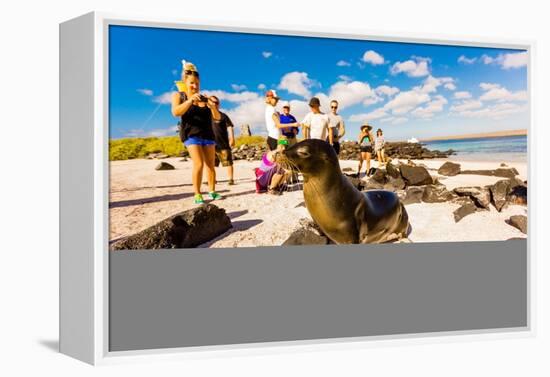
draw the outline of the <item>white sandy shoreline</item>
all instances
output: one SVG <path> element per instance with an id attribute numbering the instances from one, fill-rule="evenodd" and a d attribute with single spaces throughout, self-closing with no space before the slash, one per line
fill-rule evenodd
<path id="1" fill-rule="evenodd" d="M 162 160 L 175 166 L 176 170 L 158 171 L 154 169 L 161 161 L 143 159 L 110 162 L 110 241 L 136 233 L 174 214 L 194 207 L 191 180 L 191 160 L 183 162 L 180 158 L 169 158 Z M 235 176 L 237 185 L 229 187 L 225 168 L 217 168 L 217 190 L 225 199 L 213 202 L 218 206 L 224 208 L 232 221 L 233 229 L 201 247 L 235 247 L 279 245 L 287 239 L 302 218 L 310 218 L 308 211 L 303 205 L 303 194 L 301 190 L 286 192 L 281 196 L 255 193 L 253 169 L 259 165 L 257 161 L 251 162 L 240 160 L 235 162 Z M 504 222 L 512 215 L 527 214 L 526 206 L 512 205 L 499 212 L 493 207 L 487 211 L 479 211 L 465 217 L 458 223 L 454 223 L 453 212 L 459 204 L 447 203 L 415 203 L 406 206 L 412 228 L 410 239 L 414 242 L 439 242 L 504 240 L 516 237 L 526 238 L 525 234 Z M 436 169 L 448 159 L 418 160 L 414 163 L 426 165 L 431 175 L 436 177 L 450 190 L 456 187 L 489 185 L 505 178 L 499 177 L 463 174 L 452 177 L 439 176 Z M 460 163 L 463 170 L 497 169 L 502 162 L 518 170 L 520 179 L 527 180 L 527 163 L 514 161 L 452 161 Z M 341 160 L 341 167 L 356 169 L 359 162 L 351 160 Z M 372 166 L 376 167 L 377 163 L 373 161 Z"/>

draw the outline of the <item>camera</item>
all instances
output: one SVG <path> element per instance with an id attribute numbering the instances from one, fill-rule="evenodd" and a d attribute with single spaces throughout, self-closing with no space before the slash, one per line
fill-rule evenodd
<path id="1" fill-rule="evenodd" d="M 201 94 L 199 98 L 199 101 L 202 102 L 206 102 L 208 101 L 208 97 L 204 95 Z"/>

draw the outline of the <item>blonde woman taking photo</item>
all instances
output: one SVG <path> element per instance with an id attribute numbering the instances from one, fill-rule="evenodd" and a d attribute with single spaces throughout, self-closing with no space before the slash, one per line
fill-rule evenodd
<path id="1" fill-rule="evenodd" d="M 204 201 L 201 191 L 201 185 L 204 167 L 206 167 L 209 193 L 210 199 L 215 200 L 222 198 L 215 190 L 215 141 L 212 126 L 212 120 L 220 120 L 220 114 L 217 108 L 210 98 L 200 94 L 200 79 L 198 69 L 191 63 L 183 62 L 182 80 L 184 85 L 183 90 L 172 94 L 172 114 L 176 117 L 180 117 L 180 136 L 189 153 L 193 163 L 192 174 L 192 180 L 194 192 L 194 202 L 201 205 Z"/>

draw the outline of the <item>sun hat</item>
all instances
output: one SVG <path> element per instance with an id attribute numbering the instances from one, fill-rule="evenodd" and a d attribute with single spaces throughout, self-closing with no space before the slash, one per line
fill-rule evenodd
<path id="1" fill-rule="evenodd" d="M 269 90 L 267 91 L 265 96 L 267 97 L 271 97 L 277 99 L 279 99 L 275 90 Z"/>
<path id="2" fill-rule="evenodd" d="M 315 97 L 312 97 L 309 102 L 309 106 L 311 107 L 312 106 L 320 106 L 320 102 L 319 98 Z"/>
<path id="3" fill-rule="evenodd" d="M 368 131 L 372 130 L 372 125 L 371 127 L 368 123 L 364 123 L 360 128 L 362 130 L 366 128 L 367 128 Z"/>
<path id="4" fill-rule="evenodd" d="M 290 103 L 288 102 L 284 102 L 282 106 L 283 108 L 287 107 L 290 108 Z"/>

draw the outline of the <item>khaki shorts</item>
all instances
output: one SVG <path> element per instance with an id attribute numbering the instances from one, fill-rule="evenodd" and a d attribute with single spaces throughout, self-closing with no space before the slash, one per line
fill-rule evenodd
<path id="1" fill-rule="evenodd" d="M 232 166 L 233 162 L 232 153 L 230 149 L 222 149 L 220 150 L 216 149 L 215 154 L 215 167 L 219 166 L 220 162 L 222 166 Z"/>

